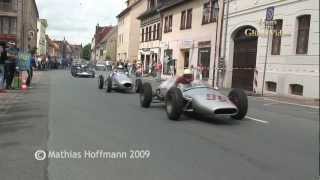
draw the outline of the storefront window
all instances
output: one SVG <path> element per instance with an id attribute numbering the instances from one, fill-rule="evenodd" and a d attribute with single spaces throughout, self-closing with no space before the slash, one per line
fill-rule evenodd
<path id="1" fill-rule="evenodd" d="M 164 57 L 163 68 L 164 66 L 163 70 L 163 74 L 169 75 L 170 73 L 170 66 L 172 63 L 172 55 L 173 51 L 170 49 L 166 50 L 164 52 Z"/>
<path id="2" fill-rule="evenodd" d="M 197 76 L 200 80 L 208 80 L 209 78 L 210 66 L 210 62 L 211 48 L 199 48 L 199 55 Z"/>

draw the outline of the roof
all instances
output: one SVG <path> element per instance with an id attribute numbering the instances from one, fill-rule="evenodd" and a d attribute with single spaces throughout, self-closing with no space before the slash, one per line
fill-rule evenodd
<path id="1" fill-rule="evenodd" d="M 100 43 L 103 39 L 113 28 L 113 26 L 105 26 L 103 27 L 97 27 L 97 28 L 95 36 L 96 46 Z"/>
<path id="2" fill-rule="evenodd" d="M 140 20 L 154 15 L 159 13 L 158 8 L 152 8 L 154 9 L 150 9 L 146 11 L 136 18 L 139 19 L 140 19 Z"/>
<path id="3" fill-rule="evenodd" d="M 117 15 L 117 18 L 119 18 L 123 16 L 129 12 L 132 8 L 133 7 L 142 1 L 143 0 L 138 0 L 131 5 L 125 9 Z"/>
<path id="4" fill-rule="evenodd" d="M 118 26 L 114 26 L 110 31 L 111 32 L 107 33 L 107 35 L 103 37 L 103 39 L 99 42 L 102 43 L 107 42 L 108 39 L 110 39 L 110 36 L 115 33 L 117 32 L 118 28 Z"/>
<path id="5" fill-rule="evenodd" d="M 159 9 L 159 11 L 162 11 L 160 12 L 168 10 L 182 4 L 192 1 L 193 0 L 168 0 L 166 1 L 165 1 Z"/>

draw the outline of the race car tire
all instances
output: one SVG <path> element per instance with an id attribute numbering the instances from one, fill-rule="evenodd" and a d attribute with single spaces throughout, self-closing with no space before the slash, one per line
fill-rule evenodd
<path id="1" fill-rule="evenodd" d="M 172 87 L 168 92 L 166 96 L 165 102 L 166 106 L 166 110 L 168 118 L 171 120 L 178 121 L 180 117 L 183 112 L 183 96 L 181 90 L 176 87 Z"/>
<path id="2" fill-rule="evenodd" d="M 140 103 L 141 107 L 145 108 L 149 108 L 151 104 L 153 97 L 152 87 L 150 83 L 145 83 L 142 85 L 142 89 L 139 91 L 140 95 Z"/>
<path id="3" fill-rule="evenodd" d="M 99 77 L 98 83 L 98 87 L 99 89 L 103 89 L 104 85 L 104 78 L 101 74 Z"/>
<path id="4" fill-rule="evenodd" d="M 108 93 L 112 91 L 112 82 L 111 78 L 108 78 L 107 81 L 107 91 Z"/>
<path id="5" fill-rule="evenodd" d="M 137 79 L 135 85 L 135 92 L 138 93 L 140 92 L 143 87 L 141 86 L 143 86 L 142 81 L 141 79 Z"/>
<path id="6" fill-rule="evenodd" d="M 238 109 L 238 113 L 236 115 L 230 116 L 233 118 L 237 120 L 241 120 L 244 119 L 247 114 L 248 108 L 248 99 L 246 94 L 243 90 L 239 89 L 233 89 L 229 94 L 229 100 L 235 104 Z"/>

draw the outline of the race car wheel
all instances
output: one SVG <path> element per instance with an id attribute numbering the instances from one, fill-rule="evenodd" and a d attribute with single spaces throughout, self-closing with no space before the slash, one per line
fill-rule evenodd
<path id="1" fill-rule="evenodd" d="M 237 120 L 241 120 L 244 119 L 247 113 L 248 109 L 248 99 L 246 94 L 243 90 L 237 89 L 233 89 L 229 94 L 228 98 L 229 96 L 230 101 L 234 103 L 238 109 L 238 114 L 237 114 L 231 117 Z"/>
<path id="2" fill-rule="evenodd" d="M 101 74 L 99 77 L 98 83 L 98 87 L 99 89 L 103 89 L 104 85 L 104 78 Z"/>
<path id="3" fill-rule="evenodd" d="M 140 102 L 141 106 L 145 108 L 149 108 L 151 104 L 153 97 L 152 87 L 150 83 L 145 83 L 142 85 L 142 89 L 139 91 L 140 95 Z"/>
<path id="4" fill-rule="evenodd" d="M 112 90 L 112 82 L 111 78 L 108 78 L 107 81 L 107 92 L 111 92 Z"/>
<path id="5" fill-rule="evenodd" d="M 168 92 L 166 96 L 166 111 L 169 119 L 171 120 L 178 121 L 183 111 L 183 96 L 181 90 L 175 87 L 172 87 Z"/>
<path id="6" fill-rule="evenodd" d="M 141 79 L 137 79 L 135 85 L 135 92 L 138 93 L 141 91 L 143 84 L 142 85 L 142 80 Z"/>

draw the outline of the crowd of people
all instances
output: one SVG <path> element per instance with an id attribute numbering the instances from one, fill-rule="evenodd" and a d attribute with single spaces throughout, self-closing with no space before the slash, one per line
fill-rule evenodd
<path id="1" fill-rule="evenodd" d="M 27 72 L 26 85 L 30 87 L 33 75 L 33 71 L 36 70 L 40 71 L 44 71 L 62 68 L 66 69 L 71 66 L 72 58 L 68 59 L 67 58 L 60 60 L 53 58 L 49 56 L 36 56 L 35 49 L 27 52 L 29 58 L 26 61 L 25 65 L 23 69 L 19 69 L 19 59 L 18 59 L 20 51 L 14 42 L 7 42 L 5 43 L 0 43 L 0 92 L 4 92 L 6 90 L 20 88 L 15 84 L 18 80 L 21 85 L 21 72 L 23 71 Z"/>
<path id="2" fill-rule="evenodd" d="M 0 55 L 1 53 L 0 60 L 0 92 L 2 92 L 6 89 L 13 89 L 15 88 L 13 84 L 16 77 L 19 78 L 20 72 L 19 73 L 18 60 L 19 50 L 13 42 L 8 42 L 10 43 L 4 43 L 0 44 Z M 26 85 L 30 87 L 32 79 L 33 74 L 33 70 L 36 66 L 35 53 L 35 51 L 30 51 L 30 57 L 27 61 L 25 69 L 27 73 Z"/>

